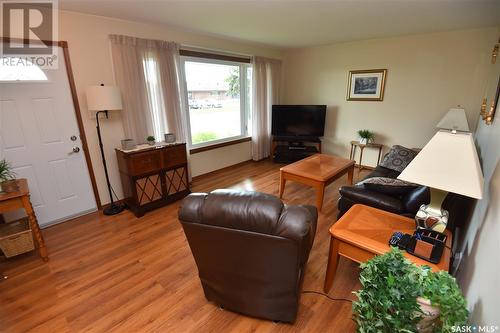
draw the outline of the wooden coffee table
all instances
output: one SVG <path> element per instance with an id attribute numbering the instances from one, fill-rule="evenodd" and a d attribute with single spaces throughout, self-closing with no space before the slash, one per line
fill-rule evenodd
<path id="1" fill-rule="evenodd" d="M 405 217 L 364 205 L 358 204 L 351 207 L 329 230 L 331 235 L 330 248 L 327 270 L 324 285 L 324 290 L 326 294 L 331 289 L 337 268 L 339 256 L 345 257 L 359 263 L 365 262 L 377 255 L 383 254 L 390 251 L 390 247 L 388 242 L 393 233 L 398 231 L 412 235 L 415 230 L 415 223 L 413 219 Z M 433 271 L 444 270 L 448 272 L 451 255 L 452 234 L 447 229 L 445 233 L 447 236 L 446 247 L 439 263 L 434 264 L 404 252 L 406 258 L 419 265 L 429 265 Z"/>
<path id="2" fill-rule="evenodd" d="M 280 198 L 282 198 L 285 187 L 287 181 L 294 181 L 316 188 L 316 205 L 319 211 L 322 207 L 325 187 L 334 181 L 347 173 L 348 175 L 348 182 L 352 185 L 355 161 L 335 156 L 323 154 L 316 154 L 291 164 L 284 167 L 280 168 Z"/>

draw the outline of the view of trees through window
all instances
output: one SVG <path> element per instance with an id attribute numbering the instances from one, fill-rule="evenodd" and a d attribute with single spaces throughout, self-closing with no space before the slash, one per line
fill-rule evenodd
<path id="1" fill-rule="evenodd" d="M 248 86 L 250 81 L 248 68 L 247 64 L 214 62 L 203 59 L 203 61 L 189 60 L 184 61 L 189 109 L 189 119 L 191 135 L 191 145 L 197 145 L 214 141 L 245 136 L 247 132 L 247 117 L 249 105 Z"/>

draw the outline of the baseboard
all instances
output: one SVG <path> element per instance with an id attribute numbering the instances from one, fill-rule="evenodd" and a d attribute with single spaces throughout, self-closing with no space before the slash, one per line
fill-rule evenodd
<path id="1" fill-rule="evenodd" d="M 116 204 L 125 205 L 126 205 L 125 199 L 120 199 L 113 202 Z M 100 209 L 99 210 L 101 211 L 110 206 L 112 204 L 108 203 L 103 205 L 102 205 Z"/>
<path id="2" fill-rule="evenodd" d="M 219 173 L 226 172 L 229 170 L 233 169 L 246 164 L 256 163 L 257 162 L 252 160 L 252 159 L 241 162 L 219 169 L 206 173 L 196 176 L 192 177 L 192 181 L 195 181 L 205 177 L 214 175 Z"/>
<path id="3" fill-rule="evenodd" d="M 370 166 L 366 166 L 364 165 L 363 164 L 362 169 L 369 170 L 375 170 L 375 167 Z M 355 164 L 355 167 L 359 169 L 360 169 L 360 165 L 359 164 Z"/>

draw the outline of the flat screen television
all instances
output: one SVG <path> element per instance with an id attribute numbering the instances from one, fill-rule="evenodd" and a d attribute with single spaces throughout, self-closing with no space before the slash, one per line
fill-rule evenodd
<path id="1" fill-rule="evenodd" d="M 272 105 L 272 129 L 271 131 L 273 136 L 292 137 L 320 137 L 324 135 L 326 109 L 326 105 Z"/>

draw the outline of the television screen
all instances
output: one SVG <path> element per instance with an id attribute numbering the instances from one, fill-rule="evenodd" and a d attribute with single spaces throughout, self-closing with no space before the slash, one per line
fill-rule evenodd
<path id="1" fill-rule="evenodd" d="M 277 136 L 286 136 L 293 137 L 297 136 L 314 137 L 320 137 L 324 135 L 324 131 L 326 110 L 326 105 L 272 105 L 272 135 Z"/>

